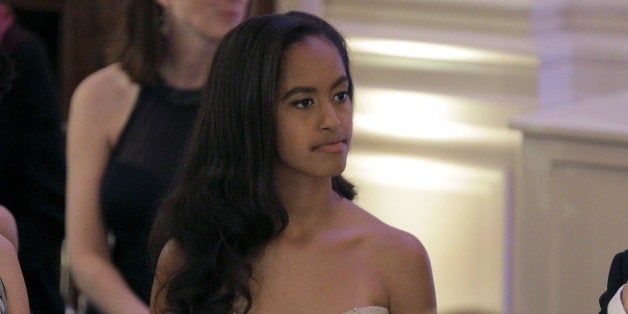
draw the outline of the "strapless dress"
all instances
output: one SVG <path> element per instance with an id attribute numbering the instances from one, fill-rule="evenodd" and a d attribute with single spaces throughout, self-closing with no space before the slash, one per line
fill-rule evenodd
<path id="1" fill-rule="evenodd" d="M 390 313 L 388 309 L 383 307 L 377 306 L 367 306 L 369 307 L 354 308 L 348 311 L 343 312 L 342 314 L 388 314 Z"/>
<path id="2" fill-rule="evenodd" d="M 390 314 L 389 310 L 386 308 L 378 306 L 368 306 L 366 307 L 354 308 L 350 310 L 346 311 L 340 314 Z M 237 312 L 233 312 L 232 314 L 237 314 Z"/>

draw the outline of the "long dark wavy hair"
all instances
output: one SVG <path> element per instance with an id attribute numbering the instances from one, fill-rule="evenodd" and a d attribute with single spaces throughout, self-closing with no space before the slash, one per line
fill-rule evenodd
<path id="1" fill-rule="evenodd" d="M 348 55 L 345 40 L 330 24 L 315 16 L 300 12 L 291 12 L 284 14 L 271 14 L 250 19 L 234 29 L 223 38 L 214 57 L 193 133 L 184 161 L 184 166 L 172 192 L 167 196 L 153 226 L 150 242 L 151 259 L 154 266 L 160 252 L 168 240 L 175 240 L 185 254 L 185 265 L 172 275 L 158 291 L 166 294 L 167 310 L 178 313 L 233 313 L 234 301 L 248 313 L 253 300 L 248 284 L 252 276 L 251 260 L 259 254 L 266 244 L 280 234 L 288 223 L 287 213 L 278 200 L 273 179 L 273 167 L 277 158 L 276 154 L 274 117 L 275 95 L 281 70 L 281 60 L 287 48 L 309 36 L 318 36 L 327 40 L 336 47 L 343 62 L 349 82 L 348 94 L 353 97 L 353 83 L 351 79 Z M 353 185 L 339 175 L 332 178 L 332 188 L 344 198 L 353 199 L 356 195 Z"/>

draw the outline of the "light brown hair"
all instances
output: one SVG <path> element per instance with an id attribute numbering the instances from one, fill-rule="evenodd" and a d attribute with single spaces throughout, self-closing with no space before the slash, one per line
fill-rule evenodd
<path id="1" fill-rule="evenodd" d="M 154 83 L 159 78 L 158 69 L 158 65 L 163 54 L 164 48 L 164 38 L 159 32 L 163 11 L 162 7 L 155 0 L 127 0 L 119 6 L 121 20 L 118 23 L 114 38 L 111 42 L 110 48 L 108 51 L 108 60 L 110 63 L 119 62 L 122 68 L 130 77 L 135 82 L 142 85 Z"/>

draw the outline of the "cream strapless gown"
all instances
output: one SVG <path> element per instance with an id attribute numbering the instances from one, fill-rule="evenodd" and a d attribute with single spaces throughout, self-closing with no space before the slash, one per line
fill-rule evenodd
<path id="1" fill-rule="evenodd" d="M 377 306 L 367 306 L 369 307 L 355 308 L 354 309 L 341 313 L 344 314 L 389 314 L 389 313 L 388 309 L 383 307 Z"/>
<path id="2" fill-rule="evenodd" d="M 368 307 L 354 308 L 348 311 L 346 311 L 340 314 L 390 314 L 389 310 L 386 308 L 378 306 L 366 306 Z M 233 312 L 233 314 L 238 314 L 235 312 Z"/>

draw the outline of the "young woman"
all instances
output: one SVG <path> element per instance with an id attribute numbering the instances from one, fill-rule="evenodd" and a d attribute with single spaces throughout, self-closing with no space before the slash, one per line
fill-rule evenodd
<path id="1" fill-rule="evenodd" d="M 67 156 L 68 160 L 66 234 L 72 273 L 79 288 L 100 311 L 108 313 L 137 313 L 148 312 L 148 303 L 153 276 L 147 258 L 147 238 L 154 212 L 162 195 L 166 193 L 174 176 L 190 132 L 200 99 L 200 92 L 217 44 L 225 34 L 243 20 L 248 6 L 248 0 L 128 0 L 122 34 L 114 63 L 98 71 L 83 81 L 73 95 L 69 120 Z M 107 234 L 115 236 L 115 243 L 111 249 Z"/>
<path id="2" fill-rule="evenodd" d="M 182 175 L 165 202 L 153 228 L 151 251 L 156 262 L 156 275 L 151 298 L 151 313 L 344 313 L 418 313 L 434 310 L 436 305 L 429 259 L 425 249 L 414 236 L 386 225 L 353 203 L 354 189 L 342 176 L 352 135 L 353 87 L 345 42 L 339 33 L 323 20 L 305 13 L 292 12 L 284 15 L 268 15 L 250 20 L 237 27 L 224 38 L 216 52 Z"/>

